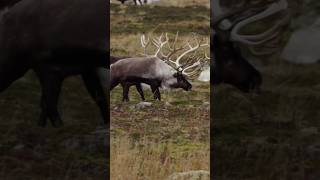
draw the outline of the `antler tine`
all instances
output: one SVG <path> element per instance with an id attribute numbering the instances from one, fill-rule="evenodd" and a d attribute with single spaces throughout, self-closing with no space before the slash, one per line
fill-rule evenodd
<path id="1" fill-rule="evenodd" d="M 158 56 L 158 55 L 160 51 L 162 55 L 162 52 L 161 51 L 163 46 L 168 43 L 169 39 L 167 33 L 165 35 L 165 41 L 162 41 L 163 37 L 163 32 L 160 37 L 158 39 L 154 38 L 153 39 L 152 41 L 154 45 L 158 48 L 155 54 L 154 55 L 155 57 Z"/>
<path id="2" fill-rule="evenodd" d="M 178 31 L 175 36 L 175 38 L 172 46 L 171 47 L 169 42 L 168 45 L 169 53 L 165 55 L 161 50 L 160 52 L 161 54 L 163 58 L 164 58 L 169 61 L 173 63 L 174 62 L 170 61 L 171 56 L 178 52 L 179 51 L 184 49 L 184 47 L 176 48 L 176 44 L 178 39 L 179 33 Z M 167 35 L 166 33 L 166 38 L 169 39 Z"/>
<path id="3" fill-rule="evenodd" d="M 202 42 L 197 39 L 195 34 L 193 34 L 193 39 L 195 40 L 196 44 L 195 48 L 194 46 L 193 48 L 189 42 L 188 41 L 186 46 L 188 46 L 189 50 L 188 50 L 183 53 L 176 59 L 175 63 L 177 67 L 180 67 L 181 66 L 180 61 L 185 55 L 189 53 L 197 50 L 198 48 L 206 46 L 209 46 L 209 43 L 208 42 L 204 44 L 202 44 L 200 43 Z"/>
<path id="4" fill-rule="evenodd" d="M 200 67 L 202 58 L 200 57 L 196 59 L 198 60 L 197 61 L 191 65 L 183 69 L 182 73 L 185 75 L 191 77 L 189 76 L 193 76 L 198 73 L 198 72 L 201 68 Z M 195 69 L 190 72 L 185 72 L 188 70 L 192 68 L 193 68 L 196 67 Z"/>
<path id="5" fill-rule="evenodd" d="M 261 7 L 261 2 L 262 2 L 264 6 L 267 4 L 266 1 L 259 1 L 254 2 L 250 1 L 251 2 L 245 1 L 244 2 L 244 3 L 241 2 L 235 5 L 233 5 L 233 8 L 223 8 L 220 3 L 220 0 L 213 0 L 212 13 L 213 11 L 213 22 L 212 27 L 217 28 L 215 27 L 220 26 L 220 28 L 227 29 L 231 28 L 233 25 L 231 21 L 227 19 L 235 15 L 248 11 L 248 9 L 257 9 L 255 10 L 266 9 L 264 8 L 266 7 Z"/>
<path id="6" fill-rule="evenodd" d="M 176 49 L 176 43 L 178 38 L 179 32 L 178 30 L 175 36 L 175 39 L 173 43 L 173 44 L 172 48 L 173 47 L 172 49 L 169 43 L 169 49 L 173 51 Z"/>
<path id="7" fill-rule="evenodd" d="M 146 41 L 145 34 L 143 34 L 140 39 L 142 47 L 144 48 L 144 55 L 148 55 L 146 54 L 146 50 L 147 46 L 150 44 L 150 40 L 149 36 L 147 40 Z"/>
<path id="8" fill-rule="evenodd" d="M 198 73 L 202 68 L 203 64 L 207 63 L 209 61 L 210 64 L 210 57 L 206 54 L 208 53 L 204 52 L 204 57 L 198 57 L 196 62 L 189 66 L 183 69 L 182 73 L 188 76 L 193 76 L 197 74 L 198 74 Z M 196 67 L 195 69 L 190 72 L 186 72 L 189 70 L 195 67 Z"/>
<path id="9" fill-rule="evenodd" d="M 205 58 L 209 60 L 211 59 L 208 55 L 207 57 L 207 53 L 205 53 Z"/>
<path id="10" fill-rule="evenodd" d="M 262 19 L 270 16 L 279 12 L 287 9 L 288 5 L 286 1 L 287 0 L 281 0 L 278 2 L 272 3 L 267 9 L 260 13 L 255 15 L 238 23 L 231 32 L 231 38 L 234 42 L 235 41 L 249 45 L 257 45 L 262 44 L 272 39 L 279 33 L 278 29 L 289 21 L 289 14 L 287 14 L 276 23 L 276 24 L 266 31 L 260 34 L 256 35 L 243 35 L 239 34 L 240 29 L 245 26 L 251 23 Z"/>
<path id="11" fill-rule="evenodd" d="M 279 51 L 280 48 L 267 48 L 265 51 L 265 48 L 259 48 L 260 45 L 264 46 L 275 40 L 279 39 L 280 35 L 278 34 L 282 33 L 282 27 L 286 25 L 290 20 L 291 14 L 287 11 L 288 5 L 287 0 L 280 0 L 273 3 L 267 8 L 263 11 L 253 16 L 238 23 L 231 32 L 231 40 L 237 42 L 247 45 L 249 50 L 253 55 L 258 56 L 269 55 Z M 244 35 L 239 33 L 240 29 L 245 26 L 251 23 L 273 15 L 277 13 L 283 13 L 281 18 L 274 23 L 272 27 L 263 32 L 259 34 L 251 35 Z M 255 48 L 258 47 L 258 49 Z"/>
<path id="12" fill-rule="evenodd" d="M 195 58 L 196 59 L 198 60 L 198 58 L 196 58 L 197 52 L 198 51 L 194 51 L 193 55 L 188 56 L 184 63 L 184 67 L 185 66 L 193 62 Z"/>

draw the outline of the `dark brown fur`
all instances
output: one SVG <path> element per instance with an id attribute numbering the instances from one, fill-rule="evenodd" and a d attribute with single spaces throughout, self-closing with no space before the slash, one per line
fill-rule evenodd
<path id="1" fill-rule="evenodd" d="M 53 126 L 58 127 L 62 125 L 62 121 L 59 113 L 57 109 L 59 94 L 63 81 L 66 77 L 81 74 L 85 84 L 90 94 L 99 106 L 104 123 L 108 123 L 107 110 L 107 101 L 96 71 L 96 67 L 108 67 L 107 60 L 109 56 L 108 31 L 109 27 L 108 18 L 108 3 L 104 0 L 53 0 L 22 0 L 13 5 L 3 17 L 0 22 L 0 92 L 5 90 L 9 86 L 16 80 L 23 76 L 29 69 L 33 69 L 37 74 L 40 80 L 42 88 L 42 96 L 41 105 L 42 111 L 39 121 L 39 125 L 45 126 L 47 117 L 51 120 Z"/>

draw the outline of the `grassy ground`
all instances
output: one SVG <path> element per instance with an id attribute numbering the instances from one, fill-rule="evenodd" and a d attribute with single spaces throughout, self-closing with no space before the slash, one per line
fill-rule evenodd
<path id="1" fill-rule="evenodd" d="M 213 140 L 212 149 L 214 161 L 213 173 L 215 174 L 217 179 L 226 180 L 236 179 L 261 180 L 281 179 L 300 180 L 307 180 L 318 179 L 320 176 L 320 138 L 319 134 L 320 126 L 319 119 L 320 121 L 320 80 L 319 64 L 313 65 L 295 65 L 273 60 L 274 61 L 256 65 L 262 71 L 264 79 L 263 92 L 259 95 L 248 95 L 241 93 L 235 89 L 228 86 L 224 86 L 214 87 L 215 94 L 212 107 L 213 115 L 213 121 L 211 125 L 214 139 Z"/>
<path id="2" fill-rule="evenodd" d="M 99 122 L 100 115 L 94 103 L 90 98 L 83 86 L 80 78 L 70 78 L 64 83 L 63 96 L 63 118 L 65 125 L 64 127 L 57 129 L 50 127 L 44 128 L 40 128 L 36 125 L 39 115 L 40 86 L 34 74 L 30 71 L 25 77 L 16 82 L 4 92 L 0 94 L 0 130 L 1 134 L 0 139 L 0 180 L 23 180 L 28 179 L 37 180 L 50 179 L 54 180 L 59 179 L 77 179 L 81 180 L 100 179 L 104 178 L 107 168 L 107 160 L 105 157 L 106 147 L 103 147 L 103 140 L 104 134 L 98 132 L 96 128 Z"/>
<path id="3" fill-rule="evenodd" d="M 194 92 L 184 92 L 182 91 L 163 93 L 163 102 L 152 101 L 153 106 L 143 109 L 138 109 L 134 107 L 139 101 L 137 93 L 131 93 L 133 99 L 128 103 L 121 103 L 121 91 L 119 87 L 111 92 L 112 101 L 111 106 L 112 111 L 111 156 L 111 179 L 164 179 L 174 172 L 181 172 L 200 169 L 205 170 L 209 170 L 209 104 L 203 104 L 203 101 L 209 101 L 209 84 L 198 83 L 194 88 Z M 146 90 L 146 96 L 149 102 L 152 97 L 150 90 Z"/>
<path id="4" fill-rule="evenodd" d="M 134 106 L 140 102 L 139 97 L 134 88 L 131 89 L 130 96 L 130 103 L 125 103 L 121 102 L 122 96 L 122 89 L 118 87 L 111 92 L 111 179 L 117 179 L 121 180 L 134 179 L 140 180 L 145 179 L 152 180 L 165 179 L 175 172 L 183 172 L 193 170 L 209 170 L 209 129 L 210 125 L 209 120 L 209 96 L 210 92 L 209 83 L 193 82 L 193 92 L 186 92 L 182 90 L 167 92 L 162 91 L 162 101 L 154 101 L 150 89 L 145 90 L 147 100 L 153 103 L 150 108 L 138 109 Z M 180 40 L 178 44 L 189 38 L 191 32 L 196 32 L 202 37 L 208 37 L 209 33 L 209 11 L 202 2 L 196 6 L 188 7 L 177 5 L 177 1 L 172 1 L 170 5 L 164 2 L 156 5 L 139 7 L 131 6 L 126 6 L 111 4 L 111 55 L 117 55 L 140 56 L 143 51 L 140 44 L 140 35 L 143 33 L 151 33 L 155 36 L 159 36 L 163 32 L 167 32 L 172 36 L 179 30 Z"/>

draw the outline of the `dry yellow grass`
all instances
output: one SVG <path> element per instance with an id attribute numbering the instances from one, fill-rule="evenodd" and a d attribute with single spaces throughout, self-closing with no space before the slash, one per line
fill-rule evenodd
<path id="1" fill-rule="evenodd" d="M 140 56 L 144 55 L 144 50 L 140 42 L 140 38 L 142 34 L 143 33 L 139 34 L 125 34 L 127 35 L 122 34 L 112 35 L 110 40 L 111 44 L 111 54 L 116 55 L 136 56 Z M 177 47 L 182 47 L 188 40 L 192 39 L 191 35 L 191 32 L 190 34 L 181 35 L 179 36 L 179 40 L 177 42 Z M 149 45 L 147 49 L 147 53 L 152 54 L 155 52 L 155 46 L 151 45 Z M 204 39 L 203 42 L 204 43 L 210 38 L 207 36 L 200 36 L 199 34 L 199 39 Z M 151 34 L 150 38 L 151 37 L 158 37 L 162 34 Z M 174 34 L 169 34 L 170 38 L 170 40 L 174 41 Z M 209 54 L 208 49 L 210 48 L 203 48 L 199 50 L 201 51 L 207 51 Z M 190 41 L 192 44 L 192 40 Z"/>
<path id="2" fill-rule="evenodd" d="M 168 176 L 176 172 L 184 172 L 194 170 L 209 170 L 209 149 L 207 145 L 200 145 L 196 146 L 198 142 L 195 142 L 195 147 L 189 151 L 176 152 L 176 148 L 174 144 L 161 144 L 151 143 L 148 141 L 143 142 L 133 145 L 128 139 L 128 137 L 114 138 L 111 144 L 111 179 L 116 180 L 140 180 L 144 179 L 149 180 L 163 180 L 168 178 Z"/>
<path id="3" fill-rule="evenodd" d="M 203 101 L 209 101 L 209 91 L 208 84 L 199 82 L 194 82 L 194 92 L 175 91 L 170 93 L 162 93 L 163 102 L 154 101 L 152 107 L 140 110 L 132 107 L 139 101 L 139 97 L 137 93 L 132 90 L 130 103 L 121 103 L 121 89 L 117 88 L 111 92 L 111 114 L 112 120 L 111 125 L 111 179 L 122 180 L 137 180 L 144 179 L 153 180 L 164 179 L 176 172 L 183 172 L 195 170 L 209 170 L 210 153 L 209 148 L 209 144 L 210 140 L 209 135 L 209 112 L 206 106 L 203 105 Z M 145 90 L 146 98 L 150 100 L 151 96 L 150 90 Z M 164 102 L 170 102 L 172 106 L 166 106 Z"/>
<path id="4" fill-rule="evenodd" d="M 159 4 L 158 2 L 157 4 L 165 6 L 175 6 L 180 7 L 193 6 L 198 5 L 203 6 L 210 7 L 210 1 L 208 0 L 160 0 Z"/>

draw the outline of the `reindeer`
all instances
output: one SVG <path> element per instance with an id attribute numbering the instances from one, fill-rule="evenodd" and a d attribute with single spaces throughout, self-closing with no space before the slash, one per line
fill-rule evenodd
<path id="1" fill-rule="evenodd" d="M 123 90 L 127 88 L 129 93 L 129 88 L 134 85 L 134 87 L 135 85 L 137 90 L 140 95 L 142 101 L 145 101 L 145 99 L 141 83 L 129 82 L 122 82 L 121 85 Z M 126 59 L 131 57 L 121 56 L 123 57 L 121 57 L 110 56 L 110 65 L 115 63 L 123 59 Z M 122 101 L 129 101 L 129 99 L 128 94 L 123 94 L 123 98 Z"/>
<path id="2" fill-rule="evenodd" d="M 219 0 L 213 0 L 211 5 L 212 9 L 211 13 L 212 15 L 211 25 L 212 29 L 211 54 L 214 56 L 212 65 L 213 73 L 212 84 L 227 83 L 232 85 L 244 92 L 250 92 L 258 90 L 262 82 L 261 74 L 246 60 L 241 51 L 241 45 L 245 45 L 253 55 L 257 56 L 273 54 L 280 49 L 275 47 L 279 40 L 278 36 L 283 26 L 288 22 L 288 15 L 280 16 L 274 26 L 273 26 L 264 32 L 256 35 L 244 35 L 239 33 L 242 28 L 253 22 L 269 17 L 274 14 L 282 12 L 287 9 L 287 2 L 284 0 L 280 0 L 271 4 L 266 1 L 255 1 L 251 3 L 247 1 L 234 5 L 234 9 L 229 9 L 222 7 Z M 268 47 L 264 48 L 262 47 L 265 43 L 269 42 Z"/>
<path id="3" fill-rule="evenodd" d="M 124 59 L 115 63 L 111 65 L 111 83 L 110 88 L 111 90 L 120 83 L 144 83 L 150 85 L 155 98 L 161 99 L 159 88 L 181 88 L 187 91 L 191 90 L 192 86 L 186 77 L 191 77 L 199 70 L 199 66 L 204 59 L 205 58 L 199 58 L 195 60 L 198 60 L 191 65 L 189 60 L 184 64 L 181 63 L 182 58 L 186 55 L 190 53 L 195 51 L 201 47 L 209 46 L 209 44 L 201 44 L 199 40 L 195 39 L 197 44 L 193 48 L 188 41 L 186 48 L 181 48 L 177 49 L 175 45 L 177 38 L 177 33 L 173 47 L 170 52 L 166 56 L 162 51 L 163 46 L 169 42 L 167 33 L 163 42 L 163 34 L 157 39 L 153 39 L 154 45 L 158 48 L 155 54 L 151 56 L 144 57 L 130 58 Z M 129 87 L 124 85 L 123 94 L 124 98 L 128 100 Z M 186 50 L 181 55 L 177 57 L 175 61 L 170 58 L 176 53 L 182 50 Z M 142 46 L 146 49 L 145 37 L 144 34 L 141 38 Z M 161 52 L 161 58 L 158 56 Z M 191 71 L 189 70 L 195 68 Z"/>
<path id="4" fill-rule="evenodd" d="M 144 0 L 143 3 L 142 3 L 142 1 L 140 0 L 138 0 L 141 6 L 142 5 L 143 5 L 144 2 L 144 4 L 147 4 L 147 0 Z M 129 0 L 127 0 L 117 0 L 119 1 L 123 4 L 126 3 L 124 2 Z M 137 5 L 137 0 L 133 0 L 135 5 Z"/>
<path id="5" fill-rule="evenodd" d="M 96 102 L 100 109 L 104 124 L 108 123 L 107 111 L 108 107 L 107 100 L 100 82 L 100 78 L 96 71 L 98 67 L 103 67 L 108 68 L 107 63 L 109 55 L 108 33 L 109 25 L 107 22 L 108 3 L 103 0 L 91 0 L 93 1 L 81 0 L 76 1 L 70 0 L 57 0 L 53 1 L 49 0 L 22 0 L 9 8 L 0 20 L 0 92 L 9 87 L 13 82 L 21 77 L 29 70 L 34 70 L 39 78 L 42 89 L 41 107 L 42 111 L 38 123 L 41 126 L 45 126 L 48 117 L 54 127 L 60 127 L 63 123 L 57 108 L 58 100 L 63 80 L 67 77 L 80 74 L 89 93 Z"/>

